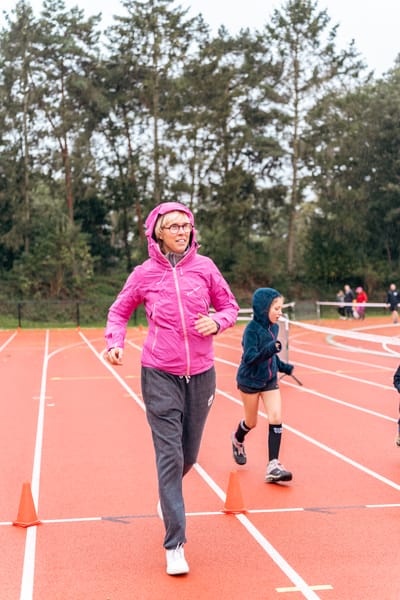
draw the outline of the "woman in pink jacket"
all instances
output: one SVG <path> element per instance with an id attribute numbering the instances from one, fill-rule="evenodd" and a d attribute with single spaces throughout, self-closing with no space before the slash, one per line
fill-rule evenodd
<path id="1" fill-rule="evenodd" d="M 149 259 L 135 268 L 109 310 L 106 328 L 107 358 L 114 365 L 121 364 L 127 325 L 132 313 L 140 304 L 144 304 L 148 325 L 148 332 L 143 348 L 141 362 L 142 367 L 141 384 L 147 419 L 151 428 L 157 467 L 159 498 L 158 513 L 163 519 L 165 527 L 164 547 L 166 551 L 167 573 L 173 576 L 190 571 L 182 548 L 186 538 L 185 506 L 182 491 L 182 479 L 196 461 L 207 416 L 214 399 L 216 382 L 214 365 L 213 336 L 236 323 L 239 307 L 227 283 L 212 260 L 199 254 L 193 215 L 189 209 L 180 203 L 166 202 L 153 209 L 146 220 L 146 233 L 148 244 Z M 210 314 L 211 305 L 216 311 Z"/>

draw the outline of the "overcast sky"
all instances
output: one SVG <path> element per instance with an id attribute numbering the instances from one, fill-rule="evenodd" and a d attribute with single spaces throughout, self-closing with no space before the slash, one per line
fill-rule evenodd
<path id="1" fill-rule="evenodd" d="M 393 66 L 396 57 L 400 50 L 399 24 L 400 20 L 400 0 L 319 0 L 319 9 L 327 9 L 332 25 L 339 23 L 337 42 L 339 47 L 345 47 L 353 38 L 357 49 L 362 55 L 369 68 L 374 70 L 378 77 Z M 175 4 L 189 9 L 189 17 L 202 13 L 205 20 L 215 32 L 222 23 L 232 33 L 237 33 L 241 28 L 260 29 L 267 23 L 274 8 L 280 8 L 285 0 L 247 0 L 240 2 L 233 0 L 177 0 Z M 122 14 L 123 10 L 119 0 L 64 0 L 67 6 L 78 6 L 84 10 L 87 16 L 101 12 L 105 23 L 111 23 L 113 13 Z M 1 9 L 10 12 L 15 6 L 16 0 L 0 0 Z M 42 0 L 31 0 L 30 2 L 36 15 L 40 13 Z"/>

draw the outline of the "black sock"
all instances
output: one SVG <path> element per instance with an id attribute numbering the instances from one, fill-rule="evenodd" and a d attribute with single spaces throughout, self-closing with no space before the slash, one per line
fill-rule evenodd
<path id="1" fill-rule="evenodd" d="M 268 439 L 268 443 L 269 461 L 279 458 L 279 453 L 281 441 L 282 431 L 282 424 L 269 424 Z"/>
<path id="2" fill-rule="evenodd" d="M 235 434 L 236 439 L 239 443 L 243 443 L 244 439 L 247 434 L 252 429 L 248 427 L 243 419 L 239 424 Z"/>

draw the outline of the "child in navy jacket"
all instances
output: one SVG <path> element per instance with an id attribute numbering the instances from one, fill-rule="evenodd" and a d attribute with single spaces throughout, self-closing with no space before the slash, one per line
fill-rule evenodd
<path id="1" fill-rule="evenodd" d="M 282 361 L 278 355 L 282 347 L 281 343 L 277 338 L 279 331 L 278 321 L 282 314 L 283 298 L 277 290 L 270 288 L 258 288 L 253 295 L 253 318 L 247 325 L 244 331 L 242 340 L 243 352 L 237 375 L 237 383 L 243 401 L 245 418 L 239 422 L 236 432 L 231 435 L 233 457 L 237 464 L 244 465 L 247 461 L 244 445 L 244 438 L 257 424 L 258 409 L 259 401 L 262 400 L 269 419 L 268 440 L 268 455 L 269 461 L 265 478 L 265 482 L 291 481 L 292 473 L 286 470 L 279 461 L 279 454 L 282 432 L 281 399 L 278 378 L 279 371 L 290 376 L 293 370 L 293 365 Z"/>

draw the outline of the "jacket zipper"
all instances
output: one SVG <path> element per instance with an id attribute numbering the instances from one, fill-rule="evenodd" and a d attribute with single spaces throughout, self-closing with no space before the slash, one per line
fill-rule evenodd
<path id="1" fill-rule="evenodd" d="M 185 377 L 190 377 L 190 356 L 188 340 L 186 325 L 182 304 L 179 284 L 176 269 L 176 267 L 173 267 L 173 273 L 176 290 L 177 291 L 178 305 L 183 331 L 184 342 L 186 355 L 186 370 Z"/>
<path id="2" fill-rule="evenodd" d="M 271 379 L 272 375 L 272 370 L 271 366 L 273 358 L 272 356 L 269 360 L 268 358 L 268 369 L 269 375 L 268 379 Z M 276 341 L 276 337 L 278 336 L 274 336 L 273 332 L 269 325 L 268 329 L 269 333 L 270 333 L 273 340 Z"/>
<path id="3" fill-rule="evenodd" d="M 152 346 L 152 352 L 154 352 L 154 348 L 156 347 L 158 334 L 158 327 L 156 324 L 155 328 L 155 332 L 153 341 Z M 156 306 L 157 305 L 153 304 L 154 318 L 156 315 Z M 154 320 L 155 322 L 155 319 Z"/>

